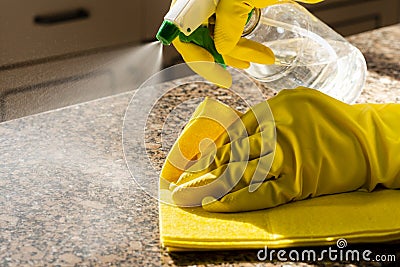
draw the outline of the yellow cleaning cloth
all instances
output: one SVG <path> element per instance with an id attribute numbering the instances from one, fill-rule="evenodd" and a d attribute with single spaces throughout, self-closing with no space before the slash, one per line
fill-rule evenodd
<path id="1" fill-rule="evenodd" d="M 179 150 L 185 158 L 192 159 L 201 152 L 200 140 L 206 139 L 215 140 L 224 132 L 226 128 L 242 115 L 216 100 L 206 99 L 197 109 L 192 118 L 174 145 L 163 168 L 160 185 L 160 227 L 161 243 L 171 250 L 237 249 L 254 249 L 266 247 L 272 248 L 293 246 L 326 245 L 334 244 L 338 238 L 346 238 L 349 243 L 394 241 L 400 239 L 400 210 L 398 206 L 400 199 L 400 191 L 384 189 L 371 192 L 354 192 L 324 196 L 290 203 L 273 208 L 255 211 L 235 213 L 210 213 L 201 207 L 189 208 L 180 208 L 172 204 L 169 182 L 177 182 L 170 177 L 179 177 L 188 161 L 176 156 Z M 215 114 L 216 110 L 223 118 L 223 126 L 207 118 L 207 114 Z M 216 143 L 217 147 L 221 144 Z"/>
<path id="2" fill-rule="evenodd" d="M 345 238 L 349 244 L 368 242 L 378 242 L 391 241 L 400 239 L 400 211 L 398 207 L 400 200 L 400 190 L 383 190 L 370 193 L 356 192 L 325 196 L 291 203 L 274 208 L 256 211 L 236 213 L 210 213 L 200 207 L 194 208 L 181 208 L 160 202 L 160 233 L 162 245 L 170 250 L 241 249 L 259 249 L 265 246 L 269 248 L 280 248 L 294 246 L 329 245 L 335 244 L 339 238 Z M 165 190 L 162 194 L 163 199 L 168 198 L 169 191 Z"/>

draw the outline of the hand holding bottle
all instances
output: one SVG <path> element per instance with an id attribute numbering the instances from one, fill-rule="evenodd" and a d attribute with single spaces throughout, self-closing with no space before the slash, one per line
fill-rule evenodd
<path id="1" fill-rule="evenodd" d="M 260 43 L 241 37 L 250 13 L 255 8 L 263 8 L 267 6 L 283 2 L 280 0 L 220 0 L 216 7 L 215 14 L 216 18 L 215 20 L 214 41 L 216 51 L 222 56 L 224 64 L 237 68 L 244 69 L 248 68 L 251 62 L 262 64 L 273 64 L 275 59 L 272 51 L 267 47 Z M 222 87 L 230 87 L 231 81 L 230 75 L 223 67 L 216 65 L 210 68 L 211 64 L 207 64 L 203 66 L 200 64 L 193 64 L 193 62 L 215 62 L 215 54 L 210 53 L 210 49 L 202 47 L 198 44 L 191 42 L 182 41 L 179 37 L 172 42 L 175 47 L 192 69 L 200 75 Z M 316 3 L 322 0 L 302 0 L 299 2 L 312 3 Z M 206 23 L 208 18 L 204 18 Z"/>

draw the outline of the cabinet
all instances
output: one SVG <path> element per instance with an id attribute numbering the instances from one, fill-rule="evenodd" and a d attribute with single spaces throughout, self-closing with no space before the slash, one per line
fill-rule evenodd
<path id="1" fill-rule="evenodd" d="M 134 51 L 140 44 L 155 40 L 155 35 L 170 4 L 169 0 L 67 0 L 17 0 L 7 1 L 0 0 L 0 121 L 13 119 L 122 92 L 135 89 L 148 77 L 143 71 L 143 65 L 150 66 L 155 63 L 152 58 L 137 57 Z M 169 58 L 177 55 L 170 54 Z"/>
<path id="2" fill-rule="evenodd" d="M 11 1 L 0 1 L 0 66 L 9 65 L 46 58 L 107 47 L 113 47 L 126 44 L 135 44 L 153 39 L 156 32 L 156 27 L 161 24 L 163 15 L 169 6 L 168 0 L 163 1 L 153 0 L 149 1 L 135 0 L 117 0 L 113 1 L 107 0 L 39 0 L 31 1 L 23 0 L 15 0 Z"/>

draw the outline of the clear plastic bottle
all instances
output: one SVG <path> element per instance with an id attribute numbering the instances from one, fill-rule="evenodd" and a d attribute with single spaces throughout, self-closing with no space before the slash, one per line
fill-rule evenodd
<path id="1" fill-rule="evenodd" d="M 278 91 L 283 89 L 303 86 L 316 89 L 347 103 L 353 103 L 359 96 L 365 83 L 367 70 L 365 59 L 360 51 L 340 35 L 309 12 L 303 7 L 297 3 L 288 1 L 257 10 L 246 26 L 244 35 L 245 37 L 264 44 L 272 49 L 276 58 L 276 64 L 270 65 L 253 64 L 245 71 L 251 76 L 258 80 L 263 82 L 269 87 Z"/>

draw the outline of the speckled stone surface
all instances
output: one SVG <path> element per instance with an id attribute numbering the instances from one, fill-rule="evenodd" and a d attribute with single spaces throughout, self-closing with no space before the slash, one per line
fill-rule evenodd
<path id="1" fill-rule="evenodd" d="M 127 93 L 0 124 L 0 266 L 172 266 L 176 265 L 219 266 L 271 266 L 275 265 L 296 266 L 357 266 L 361 263 L 278 263 L 257 262 L 256 251 L 244 251 L 203 253 L 168 253 L 159 245 L 158 212 L 157 201 L 139 187 L 131 176 L 125 161 L 122 144 L 122 130 L 125 111 L 133 94 Z M 223 90 L 204 85 L 197 86 L 189 84 L 177 88 L 164 96 L 154 107 L 149 117 L 146 135 L 146 149 L 155 171 L 152 176 L 159 170 L 175 134 L 167 135 L 168 129 L 178 131 L 202 97 L 211 96 L 242 110 L 246 108 L 245 103 L 239 101 L 238 96 Z M 353 36 L 348 39 L 361 49 L 368 62 L 369 72 L 365 90 L 357 102 L 400 102 L 400 24 L 378 30 Z M 399 245 L 371 245 L 364 245 L 376 253 L 397 254 L 397 267 L 400 261 Z M 169 119 L 170 128 L 164 126 L 170 112 L 181 103 L 177 119 Z M 361 266 L 385 266 L 382 262 L 365 263 Z M 268 97 L 275 93 L 266 89 L 262 92 Z M 134 152 L 125 148 L 125 153 Z M 193 98 L 199 99 L 195 101 L 186 101 Z M 163 135 L 171 138 L 164 140 Z"/>

